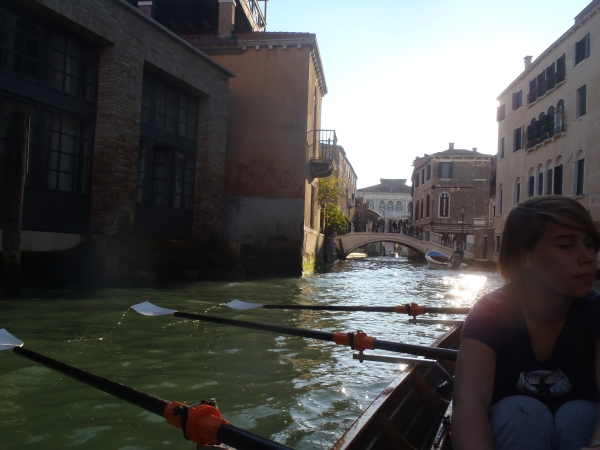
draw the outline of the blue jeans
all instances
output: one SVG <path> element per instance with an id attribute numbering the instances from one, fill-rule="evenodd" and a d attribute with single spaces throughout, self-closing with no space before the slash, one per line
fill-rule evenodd
<path id="1" fill-rule="evenodd" d="M 511 396 L 500 401 L 490 409 L 489 414 L 496 450 L 578 450 L 582 447 L 589 445 L 595 427 L 598 404 L 583 400 L 577 400 L 566 403 L 559 408 L 553 416 L 549 409 L 541 402 L 534 398 L 526 396 Z"/>

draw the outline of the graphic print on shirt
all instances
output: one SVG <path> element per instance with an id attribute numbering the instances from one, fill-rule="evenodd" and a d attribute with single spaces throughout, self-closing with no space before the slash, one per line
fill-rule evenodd
<path id="1" fill-rule="evenodd" d="M 521 372 L 517 385 L 518 390 L 524 394 L 533 396 L 554 397 L 562 397 L 569 393 L 571 389 L 571 385 L 566 375 L 560 369 L 553 372 L 544 370 L 540 370 L 528 372 Z"/>

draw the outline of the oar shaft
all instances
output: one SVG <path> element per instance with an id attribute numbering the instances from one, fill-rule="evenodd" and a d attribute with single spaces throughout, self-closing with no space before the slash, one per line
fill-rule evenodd
<path id="1" fill-rule="evenodd" d="M 222 442 L 230 446 L 240 450 L 249 449 L 274 450 L 294 450 L 289 447 L 270 440 L 228 424 L 222 424 L 217 431 L 217 438 Z"/>
<path id="2" fill-rule="evenodd" d="M 263 308 L 268 309 L 279 309 L 302 310 L 311 310 L 334 311 L 350 311 L 373 312 L 378 312 L 391 313 L 395 312 L 395 307 L 364 306 L 339 306 L 327 305 L 323 306 L 317 305 L 295 305 L 290 304 L 286 305 L 263 305 Z"/>
<path id="3" fill-rule="evenodd" d="M 471 308 L 465 307 L 425 307 L 425 313 L 442 314 L 468 314 Z"/>
<path id="4" fill-rule="evenodd" d="M 178 317 L 215 323 L 265 331 L 302 337 L 330 341 L 334 341 L 334 334 L 319 331 L 294 328 L 290 327 L 251 322 L 232 319 L 180 312 L 174 312 L 173 315 Z"/>
<path id="5" fill-rule="evenodd" d="M 454 350 L 435 347 L 422 346 L 389 341 L 375 340 L 374 343 L 374 348 L 377 349 L 397 352 L 410 354 L 438 360 L 445 360 L 456 361 L 457 357 L 458 351 Z"/>
<path id="6" fill-rule="evenodd" d="M 170 403 L 165 400 L 113 381 L 48 357 L 22 347 L 15 347 L 13 351 L 25 357 L 57 371 L 61 373 L 126 401 L 162 417 L 165 407 Z"/>

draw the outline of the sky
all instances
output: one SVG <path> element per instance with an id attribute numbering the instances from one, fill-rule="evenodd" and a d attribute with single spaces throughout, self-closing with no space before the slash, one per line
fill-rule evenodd
<path id="1" fill-rule="evenodd" d="M 316 34 L 324 69 L 328 92 L 323 99 L 321 129 L 334 129 L 357 175 L 359 188 L 379 184 L 379 178 L 406 178 L 409 185 L 414 157 L 446 150 L 452 141 L 459 150 L 476 148 L 482 153 L 495 154 L 497 149 L 496 97 L 524 70 L 523 58 L 529 54 L 535 59 L 574 24 L 574 18 L 592 0 L 372 0 L 268 0 L 267 31 L 311 32 Z"/>

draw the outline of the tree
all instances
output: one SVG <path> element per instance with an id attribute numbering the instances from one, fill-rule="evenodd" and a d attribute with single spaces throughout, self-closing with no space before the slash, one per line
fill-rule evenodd
<path id="1" fill-rule="evenodd" d="M 323 230 L 326 226 L 330 229 L 335 231 L 339 234 L 345 232 L 348 226 L 348 218 L 342 212 L 337 204 L 338 199 L 344 197 L 344 192 L 340 187 L 339 179 L 331 174 L 329 177 L 319 179 L 318 203 L 322 210 L 323 226 Z"/>

